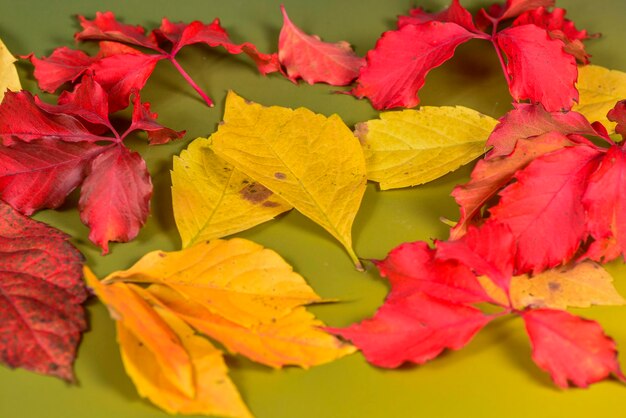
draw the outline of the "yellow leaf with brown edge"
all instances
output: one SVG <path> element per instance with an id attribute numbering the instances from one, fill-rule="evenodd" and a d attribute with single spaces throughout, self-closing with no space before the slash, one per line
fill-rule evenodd
<path id="1" fill-rule="evenodd" d="M 160 316 L 156 313 L 152 307 L 125 283 L 104 284 L 98 280 L 89 268 L 85 267 L 84 272 L 87 286 L 94 290 L 99 299 L 108 307 L 112 317 L 130 332 L 134 334 L 143 345 L 154 354 L 154 360 L 163 371 L 163 376 L 175 387 L 187 397 L 195 397 L 195 388 L 191 360 L 176 334 Z"/>
<path id="2" fill-rule="evenodd" d="M 172 313 L 156 306 L 155 311 L 175 333 L 189 356 L 193 369 L 193 376 L 196 395 L 192 397 L 187 396 L 171 383 L 156 357 L 155 353 L 142 343 L 140 338 L 118 321 L 117 326 L 118 339 L 125 369 L 135 384 L 141 396 L 148 398 L 155 404 L 169 413 L 218 415 L 226 417 L 247 418 L 252 416 L 242 400 L 235 386 L 228 376 L 228 369 L 223 359 L 222 352 L 216 348 L 205 338 L 199 336 L 182 320 Z M 146 291 L 140 288 L 134 287 L 139 294 Z"/>
<path id="3" fill-rule="evenodd" d="M 350 130 L 337 115 L 326 117 L 304 108 L 294 110 L 276 106 L 267 107 L 247 101 L 232 91 L 227 96 L 224 118 L 217 131 L 212 135 L 213 149 L 216 154 L 282 198 L 300 212 L 324 228 L 344 246 L 357 268 L 363 268 L 352 247 L 351 228 L 366 188 L 366 172 L 364 156 L 359 143 Z"/>
<path id="4" fill-rule="evenodd" d="M 236 238 L 229 240 L 218 240 L 203 242 L 180 251 L 170 252 L 155 251 L 146 255 L 128 270 L 113 273 L 105 278 L 104 283 L 133 282 L 153 285 L 146 291 L 154 297 L 150 302 L 172 311 L 197 330 L 223 343 L 230 351 L 241 353 L 256 361 L 275 367 L 291 364 L 306 367 L 331 361 L 354 351 L 353 347 L 342 342 L 318 328 L 324 325 L 304 309 L 303 305 L 322 300 L 291 267 L 277 253 L 245 239 Z"/>
<path id="5" fill-rule="evenodd" d="M 612 70 L 596 65 L 585 65 L 578 68 L 578 77 L 577 88 L 579 92 L 579 102 L 571 109 L 577 112 L 581 113 L 591 122 L 599 121 L 606 127 L 610 134 L 615 133 L 615 127 L 616 123 L 608 120 L 606 116 L 609 111 L 614 107 L 617 102 L 626 98 L 626 73 L 616 70 Z"/>
<path id="6" fill-rule="evenodd" d="M 386 112 L 380 113 L 380 118 L 357 124 L 355 134 L 361 141 L 366 157 L 367 173 L 368 179 L 379 183 L 382 190 L 407 187 L 427 183 L 461 167 L 484 153 L 486 141 L 496 125 L 496 120 L 471 109 L 460 106 L 452 107 L 423 107 L 418 110 L 409 110 Z"/>
<path id="7" fill-rule="evenodd" d="M 172 175 L 172 199 L 175 221 L 182 239 L 183 248 L 200 242 L 227 236 L 247 229 L 272 219 L 281 213 L 291 209 L 291 206 L 278 196 L 237 169 L 229 163 L 218 157 L 211 149 L 211 140 L 206 138 L 196 138 L 178 157 L 174 157 Z"/>
<path id="8" fill-rule="evenodd" d="M 10 52 L 4 43 L 0 39 L 0 100 L 1 102 L 7 89 L 13 91 L 17 91 L 21 90 L 21 86 L 16 68 L 14 64 L 16 59 Z"/>

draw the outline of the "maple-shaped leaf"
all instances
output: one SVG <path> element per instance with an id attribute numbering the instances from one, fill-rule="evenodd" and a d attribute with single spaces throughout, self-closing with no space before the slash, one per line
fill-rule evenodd
<path id="1" fill-rule="evenodd" d="M 498 204 L 490 209 L 491 218 L 509 226 L 515 237 L 518 247 L 516 266 L 518 272 L 537 272 L 567 262 L 575 253 L 587 234 L 585 212 L 580 202 L 585 192 L 588 178 L 597 167 L 600 151 L 586 146 L 574 146 L 540 156 L 515 174 L 516 182 L 504 189 L 500 194 L 501 198 Z"/>
<path id="2" fill-rule="evenodd" d="M 21 85 L 14 62 L 17 60 L 10 52 L 2 41 L 0 39 L 0 101 L 3 99 L 4 95 L 7 90 L 16 91 L 21 89 Z"/>
<path id="3" fill-rule="evenodd" d="M 423 107 L 418 110 L 405 110 L 401 112 L 385 112 L 380 114 L 380 119 L 359 123 L 355 128 L 355 134 L 360 140 L 365 152 L 368 179 L 379 182 L 381 190 L 411 186 L 428 182 L 444 175 L 471 161 L 485 152 L 485 142 L 496 123 L 494 119 L 470 109 L 462 107 Z"/>
<path id="4" fill-rule="evenodd" d="M 324 228 L 342 244 L 357 267 L 361 265 L 352 247 L 351 228 L 366 188 L 366 173 L 365 160 L 358 139 L 337 115 L 326 117 L 302 108 L 294 110 L 277 106 L 267 107 L 247 101 L 232 91 L 227 95 L 224 119 L 217 131 L 211 137 L 215 153 L 241 171 L 279 196 L 303 214 Z"/>
<path id="5" fill-rule="evenodd" d="M 211 149 L 211 140 L 206 138 L 196 138 L 179 157 L 174 157 L 172 173 L 172 201 L 175 219 L 184 247 L 212 239 L 224 237 L 249 228 L 274 218 L 279 214 L 291 209 L 290 205 L 277 195 L 247 176 L 227 162 L 218 157 Z"/>
<path id="6" fill-rule="evenodd" d="M 614 133 L 615 123 L 607 120 L 607 114 L 615 105 L 619 101 L 626 97 L 626 73 L 616 70 L 612 70 L 596 65 L 579 66 L 579 76 L 577 86 L 580 96 L 579 103 L 572 109 L 582 114 L 591 122 L 599 121 L 610 133 Z"/>
<path id="7" fill-rule="evenodd" d="M 317 82 L 323 82 L 333 85 L 340 86 L 350 84 L 358 75 L 360 67 L 364 65 L 365 60 L 354 53 L 347 42 L 329 43 L 321 41 L 319 37 L 308 35 L 290 21 L 284 6 L 280 6 L 283 16 L 283 25 L 279 36 L 278 55 L 280 62 L 284 67 L 289 79 L 295 82 L 300 78 L 311 85 Z"/>
<path id="8" fill-rule="evenodd" d="M 79 207 L 82 221 L 90 227 L 90 239 L 108 253 L 108 241 L 127 241 L 135 237 L 147 218 L 152 187 L 143 159 L 123 146 L 123 141 L 132 131 L 145 130 L 152 144 L 157 144 L 181 137 L 184 133 L 165 128 L 156 121 L 147 104 L 142 104 L 138 93 L 133 100 L 135 107 L 130 127 L 121 135 L 112 127 L 108 114 L 108 95 L 94 79 L 86 75 L 73 92 L 66 92 L 60 96 L 58 105 L 45 104 L 28 92 L 8 93 L 0 108 L 0 136 L 4 145 L 0 147 L 0 197 L 25 215 L 43 208 L 55 208 L 62 204 L 68 194 L 82 183 Z"/>
<path id="9" fill-rule="evenodd" d="M 0 264 L 2 268 L 0 275 L 0 363 L 13 367 L 20 367 L 40 373 L 56 376 L 68 381 L 74 381 L 72 365 L 81 334 L 86 328 L 85 314 L 82 305 L 87 295 L 82 280 L 82 256 L 69 242 L 69 237 L 58 230 L 19 214 L 7 204 L 0 201 Z"/>
<path id="10" fill-rule="evenodd" d="M 350 92 L 358 98 L 368 97 L 375 109 L 388 109 L 396 107 L 413 107 L 419 104 L 418 91 L 424 84 L 426 76 L 430 70 L 441 65 L 452 57 L 456 48 L 462 44 L 477 36 L 473 33 L 455 23 L 431 21 L 418 25 L 407 25 L 396 31 L 386 31 L 377 42 L 375 48 L 366 54 L 367 64 L 360 69 L 357 86 Z"/>
<path id="11" fill-rule="evenodd" d="M 532 357 L 539 367 L 549 372 L 555 384 L 560 387 L 567 388 L 570 382 L 579 387 L 584 387 L 613 375 L 623 381 L 626 380 L 620 369 L 618 361 L 615 342 L 604 334 L 602 329 L 597 322 L 580 318 L 563 311 L 545 309 L 529 310 L 522 315 L 531 341 L 533 351 Z"/>

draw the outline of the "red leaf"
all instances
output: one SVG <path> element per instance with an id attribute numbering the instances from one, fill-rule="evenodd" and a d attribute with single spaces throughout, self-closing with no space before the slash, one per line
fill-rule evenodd
<path id="1" fill-rule="evenodd" d="M 423 86 L 427 73 L 432 69 L 442 64 L 452 57 L 457 46 L 477 36 L 464 28 L 454 23 L 444 23 L 434 21 L 418 25 L 408 25 L 396 31 L 386 31 L 373 49 L 367 53 L 367 65 L 361 68 L 356 87 L 350 92 L 358 98 L 368 97 L 376 109 L 387 109 L 397 107 L 413 107 L 419 104 L 418 91 Z"/>
<path id="2" fill-rule="evenodd" d="M 590 384 L 603 380 L 612 374 L 624 381 L 624 377 L 619 366 L 615 342 L 610 337 L 606 336 L 598 323 L 594 321 L 586 320 L 563 311 L 544 309 L 526 311 L 523 316 L 533 349 L 532 357 L 539 367 L 549 372 L 555 384 L 560 387 L 567 388 L 569 382 L 580 387 L 586 387 Z"/>
<path id="3" fill-rule="evenodd" d="M 516 265 L 518 273 L 536 272 L 565 263 L 573 257 L 581 242 L 587 235 L 585 211 L 580 203 L 584 193 L 589 176 L 597 166 L 601 151 L 585 146 L 574 146 L 540 156 L 515 175 L 517 182 L 509 186 L 500 193 L 501 199 L 497 206 L 490 209 L 491 218 L 498 222 L 508 225 L 515 236 L 518 246 Z"/>
<path id="4" fill-rule="evenodd" d="M 410 16 L 398 16 L 398 28 L 411 24 L 422 24 L 431 21 L 449 22 L 458 24 L 468 30 L 474 32 L 478 31 L 473 22 L 472 15 L 460 4 L 459 0 L 453 0 L 451 5 L 446 9 L 438 13 L 426 13 L 421 7 L 412 9 L 409 12 Z"/>
<path id="5" fill-rule="evenodd" d="M 397 367 L 406 362 L 422 364 L 436 357 L 445 349 L 457 350 L 468 344 L 475 334 L 492 319 L 475 308 L 438 299 L 419 292 L 400 299 L 388 300 L 377 312 L 373 318 L 343 329 L 331 329 L 332 332 L 349 340 L 362 351 L 368 361 L 378 366 L 392 368 Z"/>
<path id="6" fill-rule="evenodd" d="M 563 42 L 550 38 L 546 30 L 533 25 L 525 25 L 506 29 L 498 33 L 495 38 L 498 45 L 504 52 L 508 59 L 506 68 L 511 80 L 509 88 L 512 97 L 517 101 L 529 99 L 532 103 L 541 103 L 549 111 L 556 111 L 569 110 L 578 100 L 578 92 L 575 86 L 578 74 L 575 58 L 563 51 Z"/>
<path id="7" fill-rule="evenodd" d="M 0 362 L 11 367 L 20 367 L 40 373 L 56 376 L 68 381 L 74 381 L 72 365 L 81 334 L 86 328 L 85 315 L 81 305 L 87 296 L 82 280 L 82 256 L 68 241 L 68 236 L 53 228 L 20 215 L 7 204 L 0 202 L 0 257 L 2 268 L 0 275 Z"/>
<path id="8" fill-rule="evenodd" d="M 8 147 L 0 146 L 0 198 L 11 205 L 23 214 L 30 215 L 41 208 L 55 208 L 61 205 L 69 193 L 81 183 L 85 175 L 86 169 L 91 159 L 100 152 L 102 147 L 86 142 L 69 143 L 49 138 L 35 140 L 28 144 L 17 142 Z"/>
<path id="9" fill-rule="evenodd" d="M 584 116 L 576 112 L 547 112 L 543 106 L 519 103 L 514 104 L 515 109 L 507 113 L 499 122 L 487 141 L 487 145 L 493 147 L 487 156 L 488 159 L 510 154 L 513 150 L 518 140 L 530 138 L 555 131 L 567 135 L 573 134 L 584 135 L 598 135 L 597 131 L 592 127 Z"/>
<path id="10" fill-rule="evenodd" d="M 133 104 L 134 106 L 131 125 L 126 133 L 136 130 L 145 130 L 151 145 L 156 145 L 168 143 L 169 141 L 182 138 L 186 132 L 184 131 L 178 132 L 166 127 L 165 127 L 156 121 L 158 115 L 150 111 L 150 103 L 141 103 L 139 94 L 137 93 L 133 99 Z"/>
<path id="11" fill-rule="evenodd" d="M 354 53 L 347 42 L 329 43 L 321 41 L 319 37 L 306 34 L 289 20 L 285 7 L 281 6 L 283 17 L 283 25 L 279 38 L 278 55 L 280 62 L 285 68 L 290 80 L 295 81 L 301 78 L 308 83 L 324 82 L 336 86 L 348 85 L 358 76 L 360 67 L 365 64 L 365 60 Z"/>
<path id="12" fill-rule="evenodd" d="M 565 18 L 566 11 L 560 8 L 556 8 L 551 11 L 546 10 L 543 6 L 538 8 L 528 11 L 521 15 L 513 22 L 513 26 L 532 24 L 536 25 L 547 30 L 552 38 L 561 40 L 565 45 L 565 52 L 571 54 L 579 61 L 585 64 L 589 63 L 589 55 L 586 53 L 584 45 L 581 41 L 591 38 L 586 30 L 578 30 L 573 22 Z"/>
<path id="13" fill-rule="evenodd" d="M 513 18 L 525 12 L 541 7 L 551 7 L 555 5 L 555 0 L 507 0 L 504 5 L 496 4 L 490 6 L 487 14 L 494 18 L 498 21 Z M 486 12 L 481 9 L 482 14 Z"/>
<path id="14" fill-rule="evenodd" d="M 617 123 L 615 131 L 622 136 L 622 138 L 626 139 L 626 100 L 623 100 L 617 103 L 616 103 L 615 107 L 608 112 L 607 117 L 610 121 Z"/>
<path id="15" fill-rule="evenodd" d="M 34 75 L 38 82 L 39 87 L 44 91 L 51 93 L 55 91 L 65 83 L 75 81 L 86 71 L 97 58 L 90 57 L 84 52 L 79 50 L 75 50 L 65 47 L 61 47 L 54 50 L 52 54 L 48 57 L 36 58 L 32 53 L 25 58 L 29 59 L 34 66 Z"/>
<path id="16" fill-rule="evenodd" d="M 480 216 L 480 211 L 497 192 L 512 180 L 516 172 L 540 156 L 569 146 L 574 145 L 566 136 L 557 132 L 549 132 L 530 139 L 521 139 L 515 143 L 515 147 L 510 155 L 481 160 L 479 160 L 471 174 L 471 179 L 468 183 L 455 187 L 451 194 L 455 199 L 460 208 L 460 218 L 457 224 L 451 231 L 451 239 L 457 239 L 465 234 L 468 225 L 474 224 Z"/>
<path id="17" fill-rule="evenodd" d="M 392 287 L 388 300 L 398 299 L 417 292 L 421 292 L 436 298 L 457 303 L 470 303 L 487 301 L 489 298 L 469 268 L 453 260 L 439 260 L 435 258 L 436 251 L 429 248 L 425 242 L 415 242 L 402 244 L 390 252 L 386 259 L 376 263 L 382 277 L 387 277 Z"/>
<path id="18" fill-rule="evenodd" d="M 6 146 L 19 140 L 27 142 L 42 138 L 54 138 L 69 142 L 76 142 L 85 141 L 89 142 L 104 141 L 110 141 L 111 138 L 93 134 L 76 117 L 65 114 L 53 114 L 48 111 L 54 107 L 37 101 L 29 92 L 23 91 L 17 93 L 7 92 L 0 108 L 0 137 Z"/>
<path id="19" fill-rule="evenodd" d="M 157 51 L 161 51 L 153 34 L 145 35 L 145 29 L 140 26 L 134 26 L 123 24 L 117 21 L 113 12 L 96 12 L 96 18 L 91 20 L 79 15 L 78 17 L 83 30 L 75 34 L 75 39 L 80 41 L 87 40 L 98 40 L 122 42 L 144 47 Z"/>
<path id="20" fill-rule="evenodd" d="M 81 83 L 77 84 L 73 92 L 65 91 L 59 96 L 57 106 L 38 103 L 41 108 L 49 113 L 58 114 L 68 114 L 79 117 L 89 124 L 104 127 L 99 133 L 103 133 L 108 130 L 112 130 L 109 120 L 108 101 L 108 97 L 102 86 L 95 82 L 92 76 L 88 75 L 82 78 Z M 89 126 L 89 130 L 93 132 L 95 127 Z"/>
<path id="21" fill-rule="evenodd" d="M 470 227 L 467 232 L 461 239 L 454 241 L 437 241 L 437 255 L 438 259 L 456 260 L 469 267 L 478 275 L 486 275 L 498 286 L 508 292 L 510 280 L 513 274 L 516 245 L 515 239 L 508 226 L 494 222 L 488 222 L 479 228 Z"/>
<path id="22" fill-rule="evenodd" d="M 121 146 L 117 146 L 104 152 L 94 159 L 91 165 L 89 173 L 82 186 L 79 204 L 79 208 L 81 219 L 90 229 L 89 239 L 103 249 L 103 254 L 108 253 L 108 241 L 120 241 L 125 242 L 135 238 L 147 218 L 152 190 L 152 184 L 144 162 L 140 155 Z"/>
<path id="23" fill-rule="evenodd" d="M 588 217 L 587 223 L 590 235 L 595 239 L 587 252 L 587 256 L 594 260 L 608 262 L 622 254 L 626 258 L 626 155 L 623 149 L 617 146 L 612 146 L 601 161 L 597 171 L 592 174 L 588 182 L 588 186 L 582 201 Z"/>

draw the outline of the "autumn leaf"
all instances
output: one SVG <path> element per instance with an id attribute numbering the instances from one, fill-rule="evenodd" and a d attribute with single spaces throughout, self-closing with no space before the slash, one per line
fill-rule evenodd
<path id="1" fill-rule="evenodd" d="M 199 242 L 223 237 L 252 227 L 275 217 L 292 208 L 285 201 L 216 155 L 211 148 L 211 139 L 196 138 L 179 157 L 174 157 L 172 173 L 172 199 L 175 220 L 185 248 Z"/>
<path id="2" fill-rule="evenodd" d="M 238 169 L 282 198 L 296 209 L 331 233 L 346 249 L 355 265 L 361 265 L 352 247 L 351 228 L 366 187 L 366 171 L 363 153 L 357 139 L 337 115 L 327 117 L 316 114 L 304 108 L 294 110 L 277 106 L 267 107 L 248 102 L 233 92 L 228 93 L 223 123 L 211 137 L 215 153 Z"/>
<path id="3" fill-rule="evenodd" d="M 603 267 L 593 262 L 584 262 L 579 264 L 552 270 L 548 270 L 532 277 L 526 275 L 513 277 L 511 281 L 511 301 L 514 307 L 521 310 L 529 306 L 540 308 L 565 309 L 569 307 L 585 308 L 594 305 L 624 305 L 626 301 L 620 296 L 613 285 L 613 279 Z"/>
<path id="4" fill-rule="evenodd" d="M 0 148 L 0 197 L 22 213 L 29 215 L 40 209 L 59 207 L 76 187 L 82 186 L 79 204 L 80 218 L 90 229 L 90 240 L 100 246 L 106 255 L 109 241 L 125 242 L 134 238 L 147 219 L 152 186 L 145 163 L 140 155 L 124 146 L 123 141 L 132 131 L 145 131 L 151 144 L 161 144 L 183 136 L 185 131 L 177 132 L 159 124 L 147 103 L 142 103 L 138 94 L 133 97 L 134 109 L 130 125 L 123 134 L 119 134 L 109 120 L 108 96 L 100 84 L 86 75 L 73 92 L 64 92 L 59 98 L 59 104 L 55 105 L 44 103 L 28 92 L 8 93 L 0 106 L 0 136 L 3 144 Z"/>
<path id="5" fill-rule="evenodd" d="M 308 35 L 290 21 L 284 6 L 280 5 L 284 22 L 279 36 L 278 55 L 280 62 L 284 67 L 289 79 L 295 82 L 300 78 L 311 85 L 317 82 L 323 82 L 333 85 L 340 86 L 350 84 L 358 75 L 359 68 L 366 63 L 364 59 L 356 55 L 347 42 L 343 41 L 334 44 L 321 41 L 319 37 Z"/>
<path id="6" fill-rule="evenodd" d="M 7 89 L 13 91 L 17 91 L 21 90 L 21 85 L 14 62 L 16 61 L 15 57 L 10 52 L 2 41 L 0 39 L 0 101 L 2 100 Z"/>
<path id="7" fill-rule="evenodd" d="M 428 182 L 453 171 L 484 153 L 486 140 L 496 124 L 495 120 L 470 109 L 462 107 L 423 107 L 418 110 L 407 110 L 400 112 L 385 112 L 380 114 L 380 119 L 372 120 L 358 124 L 355 129 L 355 135 L 360 139 L 365 151 L 368 179 L 379 182 L 382 190 L 411 186 Z"/>
<path id="8" fill-rule="evenodd" d="M 81 276 L 83 257 L 69 242 L 69 236 L 56 229 L 21 215 L 5 203 L 0 201 L 0 264 L 2 268 L 0 275 L 0 362 L 10 367 L 20 367 L 40 373 L 58 377 L 70 382 L 74 381 L 72 366 L 81 334 L 87 328 L 83 304 L 87 296 Z"/>
<path id="9" fill-rule="evenodd" d="M 615 70 L 612 70 L 596 65 L 579 66 L 579 76 L 577 87 L 580 94 L 579 103 L 572 109 L 584 115 L 591 122 L 598 121 L 604 125 L 610 133 L 614 132 L 615 124 L 608 120 L 606 116 L 609 111 L 614 107 L 616 103 L 626 97 L 626 73 Z"/>

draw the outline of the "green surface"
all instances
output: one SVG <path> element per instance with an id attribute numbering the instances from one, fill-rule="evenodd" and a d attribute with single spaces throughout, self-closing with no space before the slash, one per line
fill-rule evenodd
<path id="1" fill-rule="evenodd" d="M 530 417 L 615 417 L 623 415 L 626 387 L 614 381 L 600 383 L 587 390 L 557 390 L 546 375 L 532 363 L 527 340 L 520 320 L 501 320 L 488 325 L 463 351 L 449 353 L 424 366 L 387 370 L 370 367 L 359 353 L 308 371 L 292 368 L 276 372 L 238 357 L 228 359 L 233 379 L 256 418 Z M 377 116 L 368 102 L 332 93 L 337 87 L 296 85 L 278 76 L 261 77 L 244 57 L 235 58 L 203 47 L 188 47 L 180 54 L 180 62 L 218 104 L 210 110 L 167 62 L 159 63 L 143 94 L 166 126 L 189 132 L 182 142 L 148 149 L 142 136 L 129 142 L 147 158 L 155 187 L 151 217 L 135 242 L 112 245 L 112 253 L 104 258 L 86 239 L 88 230 L 78 220 L 75 195 L 60 211 L 37 214 L 37 218 L 45 220 L 76 237 L 75 242 L 99 276 L 128 267 L 149 250 L 175 250 L 181 245 L 172 216 L 169 173 L 172 155 L 179 153 L 194 137 L 211 134 L 220 120 L 227 88 L 259 103 L 296 107 L 303 106 L 324 114 L 338 113 L 350 125 Z M 252 41 L 263 51 L 275 51 L 280 24 L 279 1 L 107 1 L 41 1 L 3 2 L 0 17 L 0 37 L 14 54 L 48 55 L 56 46 L 73 45 L 72 34 L 79 29 L 73 15 L 93 16 L 97 10 L 112 10 L 127 23 L 156 26 L 164 15 L 174 21 L 221 19 L 235 41 Z M 77 385 L 72 387 L 56 379 L 0 367 L 0 418 L 40 418 L 111 417 L 154 418 L 168 416 L 140 398 L 122 368 L 112 322 L 103 306 L 92 300 L 88 305 L 91 330 L 85 334 L 76 363 Z M 372 314 L 385 297 L 387 286 L 373 271 L 357 273 L 340 245 L 321 229 L 297 213 L 293 212 L 240 235 L 280 252 L 322 297 L 342 299 L 341 303 L 312 307 L 315 314 L 332 326 L 344 326 Z M 356 252 L 363 258 L 382 258 L 390 249 L 404 241 L 447 238 L 447 228 L 438 220 L 441 216 L 456 220 L 459 214 L 449 194 L 455 184 L 467 181 L 468 167 L 427 185 L 399 191 L 380 192 L 370 184 L 353 229 Z M 361 55 L 371 48 L 382 31 L 391 28 L 395 17 L 416 3 L 438 9 L 448 3 L 444 1 L 385 0 L 283 1 L 294 24 L 329 41 L 349 40 Z M 489 44 L 476 41 L 459 48 L 456 58 L 430 74 L 421 95 L 423 105 L 466 105 L 498 118 L 508 109 L 510 101 L 499 66 Z M 595 64 L 626 71 L 626 54 L 624 50 L 626 3 L 620 0 L 592 2 L 585 0 L 557 1 L 580 28 L 605 35 L 588 43 Z M 595 308 L 578 312 L 598 320 L 621 347 L 626 346 L 626 308 Z M 609 266 L 622 293 L 626 295 L 626 268 L 619 262 Z M 22 63 L 19 68 L 24 87 L 36 91 L 30 64 Z M 461 2 L 472 10 L 489 2 L 468 0 Z"/>

